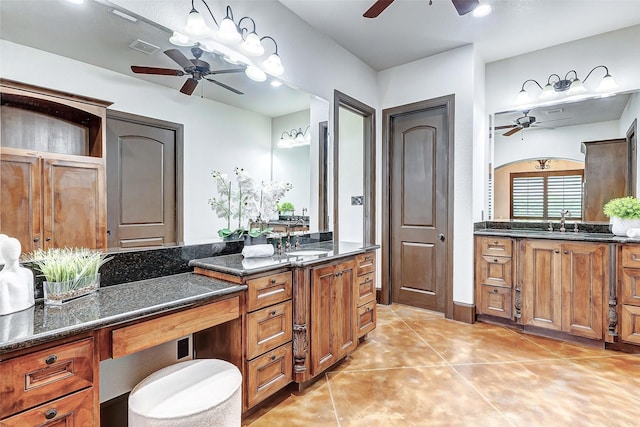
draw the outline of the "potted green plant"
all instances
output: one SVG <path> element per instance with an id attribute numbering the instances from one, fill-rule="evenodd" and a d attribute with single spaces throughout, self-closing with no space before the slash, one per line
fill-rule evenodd
<path id="1" fill-rule="evenodd" d="M 284 202 L 279 205 L 279 211 L 284 215 L 293 215 L 295 209 L 294 205 L 290 202 Z"/>
<path id="2" fill-rule="evenodd" d="M 31 253 L 28 257 L 28 261 L 32 263 L 35 270 L 40 272 L 45 279 L 43 286 L 45 304 L 59 305 L 95 291 L 99 288 L 100 278 L 99 270 L 102 265 L 111 259 L 99 251 L 92 250 L 85 248 L 51 248 L 46 250 L 39 249 Z"/>
<path id="3" fill-rule="evenodd" d="M 627 231 L 632 228 L 640 228 L 640 200 L 632 196 L 628 196 L 626 197 L 616 198 L 609 201 L 604 205 L 603 210 L 604 214 L 610 218 L 611 228 L 611 232 L 616 235 L 623 236 L 627 236 Z"/>

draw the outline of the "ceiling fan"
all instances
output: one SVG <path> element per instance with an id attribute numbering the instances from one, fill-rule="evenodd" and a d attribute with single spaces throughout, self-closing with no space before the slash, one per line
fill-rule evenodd
<path id="1" fill-rule="evenodd" d="M 529 115 L 530 110 L 525 110 L 527 111 L 523 111 L 523 116 L 519 117 L 514 120 L 514 124 L 510 125 L 497 126 L 494 130 L 510 129 L 501 135 L 506 136 L 510 136 L 520 131 L 521 130 L 533 127 L 537 128 L 546 129 L 554 129 L 546 126 L 541 126 L 542 122 L 538 122 L 535 117 Z M 560 118 L 562 119 L 552 120 L 553 121 L 568 120 L 571 118 Z M 549 121 L 543 123 L 549 123 Z"/>
<path id="2" fill-rule="evenodd" d="M 452 2 L 460 16 L 464 15 L 473 11 L 479 4 L 479 0 L 452 0 Z M 363 15 L 364 17 L 369 18 L 375 18 L 379 16 L 394 0 L 377 0 Z M 432 5 L 432 0 L 429 0 L 429 5 Z"/>
<path id="3" fill-rule="evenodd" d="M 135 73 L 146 74 L 176 76 L 191 75 L 181 87 L 180 92 L 187 95 L 191 95 L 194 91 L 198 84 L 200 79 L 204 79 L 239 95 L 243 95 L 244 93 L 234 88 L 214 79 L 205 77 L 209 75 L 244 72 L 244 68 L 225 69 L 212 71 L 209 63 L 200 59 L 203 53 L 201 48 L 196 46 L 191 48 L 194 59 L 188 59 L 182 52 L 177 49 L 170 49 L 163 52 L 184 69 L 180 70 L 166 68 L 137 66 L 131 66 L 131 70 Z"/>

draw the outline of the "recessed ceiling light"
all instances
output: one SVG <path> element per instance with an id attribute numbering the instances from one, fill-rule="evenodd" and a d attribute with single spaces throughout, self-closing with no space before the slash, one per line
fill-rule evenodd
<path id="1" fill-rule="evenodd" d="M 473 16 L 479 18 L 479 17 L 483 17 L 489 14 L 492 10 L 492 9 L 491 5 L 487 4 L 482 4 L 477 7 L 472 12 Z"/>
<path id="2" fill-rule="evenodd" d="M 276 80 L 273 80 L 270 82 L 271 86 L 275 87 L 279 87 L 283 85 L 282 84 L 281 82 Z"/>

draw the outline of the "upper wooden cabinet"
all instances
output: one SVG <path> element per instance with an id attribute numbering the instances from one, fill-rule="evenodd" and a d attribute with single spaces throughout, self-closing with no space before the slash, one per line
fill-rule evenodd
<path id="1" fill-rule="evenodd" d="M 109 103 L 5 80 L 0 80 L 1 128 L 0 178 L 2 183 L 2 211 L 0 215 L 0 232 L 19 239 L 24 253 L 39 248 L 74 246 L 105 249 L 106 245 L 105 137 L 104 126 L 106 118 L 106 109 Z"/>

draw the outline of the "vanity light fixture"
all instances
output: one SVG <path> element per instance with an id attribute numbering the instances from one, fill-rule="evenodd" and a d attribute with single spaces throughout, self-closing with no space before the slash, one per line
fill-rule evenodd
<path id="1" fill-rule="evenodd" d="M 214 52 L 222 56 L 224 60 L 232 64 L 241 64 L 246 67 L 245 74 L 251 79 L 260 83 L 267 79 L 267 73 L 276 76 L 282 75 L 284 71 L 278 52 L 278 44 L 272 36 L 259 36 L 256 30 L 256 22 L 252 17 L 245 16 L 235 21 L 231 6 L 226 6 L 226 16 L 218 23 L 209 6 L 205 0 L 201 0 L 218 30 L 214 31 L 208 26 L 204 16 L 195 8 L 195 0 L 191 0 L 191 9 L 187 17 L 187 22 L 184 28 L 178 31 L 174 31 L 169 40 L 172 44 L 185 47 L 198 46 L 207 52 Z M 257 60 L 266 53 L 262 42 L 267 39 L 272 41 L 275 46 L 275 51 L 262 61 Z M 255 61 L 249 57 L 255 57 Z"/>
<path id="2" fill-rule="evenodd" d="M 301 128 L 295 129 L 295 128 L 288 132 L 286 131 L 281 134 L 281 137 L 277 145 L 282 148 L 291 148 L 310 144 L 311 135 L 310 130 L 310 126 L 307 126 L 304 133 Z"/>
<path id="3" fill-rule="evenodd" d="M 586 93 L 587 89 L 583 84 L 596 69 L 602 68 L 605 70 L 605 74 L 596 90 L 599 92 L 606 92 L 615 89 L 617 86 L 612 76 L 610 75 L 607 67 L 603 65 L 599 65 L 591 69 L 583 81 L 579 80 L 576 70 L 571 70 L 565 74 L 563 79 L 557 74 L 550 75 L 544 88 L 534 79 L 525 80 L 517 96 L 516 101 L 519 106 L 531 102 L 531 98 L 525 87 L 530 81 L 536 84 L 541 91 L 538 97 L 541 100 L 547 100 L 552 99 L 562 94 L 569 96 Z"/>

